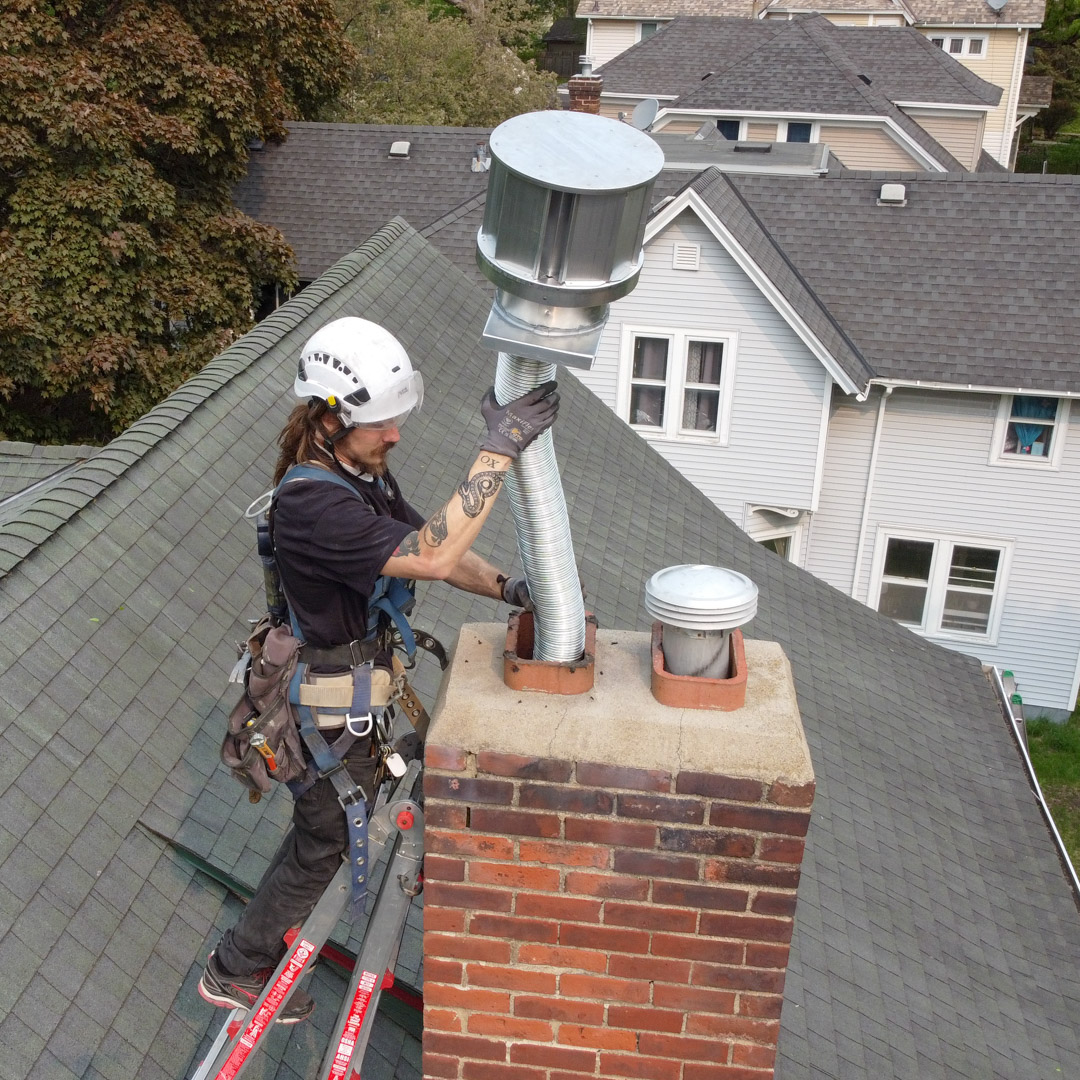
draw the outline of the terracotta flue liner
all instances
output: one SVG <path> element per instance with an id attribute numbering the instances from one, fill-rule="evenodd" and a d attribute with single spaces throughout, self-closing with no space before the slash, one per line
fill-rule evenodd
<path id="1" fill-rule="evenodd" d="M 598 623 L 594 615 L 586 614 L 585 652 L 580 660 L 569 663 L 532 660 L 534 644 L 534 625 L 532 612 L 513 612 L 509 617 L 504 655 L 504 683 L 512 689 L 566 695 L 580 694 L 592 689 L 594 684 L 596 636 Z"/>
<path id="2" fill-rule="evenodd" d="M 739 628 L 731 633 L 730 646 L 733 674 L 725 680 L 673 674 L 665 670 L 662 643 L 662 624 L 657 620 L 652 626 L 651 652 L 652 664 L 651 687 L 654 698 L 664 705 L 676 708 L 711 709 L 731 712 L 745 705 L 747 669 L 743 636 Z"/>

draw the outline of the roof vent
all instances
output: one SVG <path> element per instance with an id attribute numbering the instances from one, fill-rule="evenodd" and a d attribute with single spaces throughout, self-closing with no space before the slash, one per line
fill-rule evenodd
<path id="1" fill-rule="evenodd" d="M 399 140 L 391 143 L 389 153 L 389 157 L 394 158 L 410 158 L 411 143 L 407 140 Z"/>
<path id="2" fill-rule="evenodd" d="M 996 12 L 1000 12 L 1005 7 L 1007 0 L 987 0 L 988 5 Z"/>
<path id="3" fill-rule="evenodd" d="M 732 150 L 737 153 L 771 153 L 773 144 L 770 142 L 737 142 Z"/>
<path id="4" fill-rule="evenodd" d="M 751 620 L 757 612 L 758 587 L 744 574 L 715 566 L 686 564 L 666 568 L 653 575 L 645 585 L 645 610 L 662 624 L 664 667 L 670 674 L 712 679 L 728 679 L 731 671 L 730 639 L 733 630 Z"/>
<path id="5" fill-rule="evenodd" d="M 907 206 L 906 190 L 905 185 L 900 183 L 886 183 L 882 184 L 877 202 L 878 205 L 901 206 Z"/>
<path id="6" fill-rule="evenodd" d="M 859 73 L 858 77 L 864 84 L 868 85 L 872 85 L 872 79 L 865 74 Z"/>
<path id="7" fill-rule="evenodd" d="M 485 143 L 479 143 L 476 147 L 473 153 L 471 164 L 471 172 L 476 173 L 485 172 L 489 170 L 491 162 L 487 144 Z"/>

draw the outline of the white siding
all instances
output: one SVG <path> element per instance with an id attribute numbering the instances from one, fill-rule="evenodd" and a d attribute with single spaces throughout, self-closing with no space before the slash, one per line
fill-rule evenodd
<path id="1" fill-rule="evenodd" d="M 826 371 L 695 215 L 687 211 L 648 244 L 640 282 L 633 293 L 612 305 L 595 364 L 590 371 L 575 371 L 610 407 L 617 408 L 618 371 L 623 325 L 739 334 L 729 443 L 725 446 L 681 440 L 651 439 L 659 451 L 741 526 L 747 502 L 809 509 L 813 491 Z M 672 270 L 673 245 L 686 242 L 701 244 L 701 269 L 691 272 Z"/>
<path id="2" fill-rule="evenodd" d="M 889 399 L 884 419 L 856 596 L 866 602 L 879 527 L 893 527 L 934 537 L 975 536 L 1012 542 L 1013 548 L 998 642 L 966 645 L 941 637 L 933 640 L 1015 671 L 1025 703 L 1067 709 L 1080 646 L 1080 546 L 1076 542 L 1080 503 L 1080 422 L 1071 416 L 1060 470 L 993 466 L 989 461 L 998 397 L 991 395 L 940 393 L 899 389 Z M 821 510 L 814 520 L 809 568 L 849 592 L 852 554 L 844 582 L 843 557 L 824 555 L 822 547 L 850 545 L 853 528 L 857 534 L 877 401 L 876 395 L 863 407 L 846 404 L 837 407 L 829 435 Z"/>
<path id="3" fill-rule="evenodd" d="M 828 144 L 830 149 L 845 167 L 856 169 L 909 169 L 918 167 L 914 159 L 883 129 L 864 126 L 834 124 L 830 125 L 821 124 L 819 141 Z"/>
<path id="4" fill-rule="evenodd" d="M 595 69 L 636 44 L 638 37 L 638 22 L 631 20 L 591 20 L 589 27 L 589 54 Z"/>

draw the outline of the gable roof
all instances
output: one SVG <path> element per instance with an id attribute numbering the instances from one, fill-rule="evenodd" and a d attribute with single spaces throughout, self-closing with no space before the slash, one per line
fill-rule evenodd
<path id="1" fill-rule="evenodd" d="M 299 280 L 312 281 L 378 230 L 388 219 L 401 214 L 415 227 L 423 227 L 487 187 L 487 173 L 472 170 L 474 151 L 487 143 L 490 128 L 340 124 L 287 122 L 288 139 L 282 144 L 269 144 L 250 154 L 247 175 L 233 188 L 233 201 L 240 210 L 259 221 L 279 228 L 297 252 Z M 390 157 L 389 150 L 394 142 L 409 143 L 408 157 Z"/>
<path id="2" fill-rule="evenodd" d="M 762 257 L 764 269 L 779 283 L 796 274 L 799 286 L 782 286 L 808 321 L 831 319 L 876 379 L 1066 394 L 1080 394 L 1080 316 L 1071 300 L 1075 282 L 1075 253 L 1080 247 L 1080 177 L 998 173 L 949 175 L 842 173 L 811 180 L 758 175 L 722 175 L 713 171 L 694 182 L 697 190 L 721 220 L 744 224 L 754 244 L 778 254 Z M 884 181 L 904 183 L 906 206 L 878 206 L 878 197 Z"/>
<path id="3" fill-rule="evenodd" d="M 252 884 L 272 854 L 287 819 L 287 797 L 254 808 L 216 762 L 221 728 L 235 695 L 224 681 L 263 586 L 244 506 L 267 487 L 297 351 L 315 327 L 345 313 L 382 321 L 401 338 L 423 372 L 431 405 L 411 421 L 394 470 L 417 507 L 434 506 L 459 479 L 479 432 L 477 400 L 491 379 L 495 357 L 476 347 L 490 301 L 403 221 L 385 227 L 235 344 L 180 390 L 62 482 L 55 495 L 70 509 L 27 546 L 19 521 L 0 525 L 0 546 L 9 553 L 0 582 L 0 945 L 6 1077 L 174 1078 L 198 1057 L 222 1015 L 198 999 L 194 987 L 207 950 L 237 913 L 223 887 L 177 854 L 164 837 Z M 781 641 L 790 659 L 819 787 L 803 868 L 776 1077 L 1042 1076 L 1080 1074 L 1080 916 L 993 692 L 976 662 L 927 642 L 755 544 L 577 380 L 566 376 L 557 440 L 580 567 L 601 625 L 646 628 L 641 583 L 660 566 L 702 560 L 749 573 L 762 592 L 751 636 Z M 335 1009 L 333 978 L 321 973 L 315 1022 L 277 1033 L 260 1076 L 294 1077 L 320 1053 Z M 421 590 L 420 621 L 449 643 L 462 622 L 500 618 L 493 604 L 432 583 Z M 509 567 L 516 545 L 507 507 L 500 504 L 482 534 L 480 552 Z M 416 1075 L 402 1058 L 399 1080 Z"/>

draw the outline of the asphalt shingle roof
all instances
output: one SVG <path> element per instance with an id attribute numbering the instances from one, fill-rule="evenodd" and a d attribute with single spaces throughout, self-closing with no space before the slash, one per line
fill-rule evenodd
<path id="1" fill-rule="evenodd" d="M 25 539 L 33 508 L 0 529 L 0 792 L 0 1022 L 5 1077 L 125 1079 L 188 1076 L 220 1017 L 193 990 L 206 951 L 237 912 L 224 888 L 177 853 L 163 837 L 204 855 L 210 865 L 253 883 L 276 845 L 288 808 L 280 793 L 256 808 L 214 763 L 225 713 L 235 697 L 225 680 L 248 617 L 260 610 L 260 571 L 244 506 L 267 487 L 298 348 L 318 325 L 343 314 L 364 314 L 397 333 L 424 374 L 428 400 L 395 453 L 395 472 L 418 507 L 435 507 L 460 478 L 480 432 L 477 401 L 492 377 L 495 357 L 476 346 L 490 300 L 415 232 L 396 221 L 241 339 L 197 377 L 56 487 L 57 519 Z M 790 658 L 819 786 L 802 878 L 780 1043 L 779 1080 L 842 1076 L 988 1078 L 1080 1075 L 1080 915 L 992 691 L 976 662 L 922 640 L 755 544 L 574 378 L 566 378 L 556 439 L 581 570 L 601 625 L 643 628 L 642 584 L 657 567 L 700 560 L 747 571 L 762 591 L 751 635 L 780 641 Z M 254 1076 L 310 1077 L 324 1042 L 337 976 L 318 974 L 316 1022 L 278 1033 Z M 433 583 L 422 591 L 418 621 L 450 642 L 462 621 L 500 618 L 495 605 Z M 417 1077 L 415 1038 L 393 1024 L 383 1030 L 371 1060 L 377 1076 Z M 510 567 L 516 546 L 508 507 L 499 506 L 482 534 L 480 552 Z"/>

